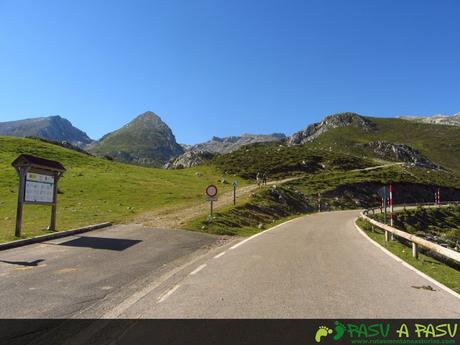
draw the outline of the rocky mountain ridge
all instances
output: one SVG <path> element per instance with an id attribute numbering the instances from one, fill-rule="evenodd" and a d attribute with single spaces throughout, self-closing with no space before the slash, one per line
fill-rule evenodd
<path id="1" fill-rule="evenodd" d="M 376 125 L 368 119 L 356 113 L 347 112 L 345 113 L 339 113 L 325 117 L 321 122 L 311 124 L 303 130 L 295 133 L 287 140 L 288 145 L 301 145 L 313 140 L 322 134 L 333 128 L 344 127 L 350 126 L 359 128 L 366 132 L 371 131 Z"/>
<path id="2" fill-rule="evenodd" d="M 73 126 L 70 121 L 60 116 L 50 116 L 5 122 L 0 122 L 0 136 L 31 137 L 36 137 L 50 140 L 61 143 L 66 142 L 81 148 L 93 141 L 85 132 Z"/>
<path id="3" fill-rule="evenodd" d="M 452 115 L 447 115 L 439 114 L 431 116 L 400 116 L 399 118 L 406 120 L 424 123 L 433 124 L 445 125 L 460 126 L 460 112 Z"/>
<path id="4" fill-rule="evenodd" d="M 191 151 L 202 151 L 222 154 L 229 153 L 243 146 L 260 142 L 264 142 L 281 141 L 286 139 L 286 135 L 281 133 L 275 133 L 266 135 L 250 134 L 243 134 L 240 136 L 231 136 L 222 138 L 214 136 L 209 141 L 191 146 L 188 150 Z"/>

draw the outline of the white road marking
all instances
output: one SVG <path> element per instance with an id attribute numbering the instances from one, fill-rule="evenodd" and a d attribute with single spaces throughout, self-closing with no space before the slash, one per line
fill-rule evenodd
<path id="1" fill-rule="evenodd" d="M 417 269 L 413 266 L 403 260 L 382 246 L 367 235 L 355 222 L 354 224 L 356 228 L 360 233 L 363 236 L 368 240 L 374 245 L 380 249 L 385 253 L 409 269 L 427 280 L 436 285 L 443 290 L 449 293 L 459 299 L 460 299 L 460 295 L 453 290 L 422 272 Z"/>
<path id="2" fill-rule="evenodd" d="M 272 227 L 268 229 L 254 235 L 244 240 L 229 248 L 229 250 L 231 250 L 236 249 L 236 248 L 261 235 L 277 228 L 298 219 L 302 218 L 304 216 L 300 216 L 300 217 L 295 218 L 282 223 Z"/>
<path id="3" fill-rule="evenodd" d="M 223 252 L 213 257 L 215 259 L 217 259 L 221 257 L 226 254 L 226 251 Z"/>
<path id="4" fill-rule="evenodd" d="M 167 299 L 170 296 L 181 286 L 179 285 L 177 285 L 175 286 L 158 299 L 158 303 L 160 303 Z"/>
<path id="5" fill-rule="evenodd" d="M 202 264 L 189 274 L 192 275 L 194 275 L 198 273 L 200 271 L 207 266 L 206 264 Z"/>

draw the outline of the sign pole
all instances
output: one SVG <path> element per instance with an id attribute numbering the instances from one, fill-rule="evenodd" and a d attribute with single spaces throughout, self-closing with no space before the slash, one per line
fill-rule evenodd
<path id="1" fill-rule="evenodd" d="M 233 188 L 233 205 L 236 205 L 236 185 L 234 185 Z"/>
<path id="2" fill-rule="evenodd" d="M 210 215 L 212 219 L 213 216 L 213 200 L 211 200 L 210 203 Z"/>
<path id="3" fill-rule="evenodd" d="M 53 198 L 54 202 L 52 205 L 51 216 L 51 220 L 49 230 L 54 231 L 56 230 L 56 224 L 57 204 L 57 186 L 59 177 L 57 174 L 54 176 L 55 180 L 53 191 Z"/>
<path id="4" fill-rule="evenodd" d="M 22 225 L 23 211 L 23 205 L 25 190 L 25 181 L 27 170 L 26 168 L 19 168 L 19 184 L 18 201 L 16 219 L 16 223 L 15 236 L 20 238 L 21 234 Z"/>

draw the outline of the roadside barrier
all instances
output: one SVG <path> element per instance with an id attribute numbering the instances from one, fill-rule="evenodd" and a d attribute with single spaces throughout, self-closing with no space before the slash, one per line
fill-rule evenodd
<path id="1" fill-rule="evenodd" d="M 378 228 L 384 231 L 385 235 L 385 241 L 389 241 L 390 234 L 404 239 L 411 242 L 412 246 L 412 253 L 413 257 L 418 258 L 419 251 L 419 247 L 425 248 L 442 256 L 450 259 L 460 264 L 460 253 L 432 242 L 424 239 L 415 235 L 408 233 L 385 224 L 379 222 L 369 217 L 368 216 L 369 212 L 375 213 L 376 209 L 380 211 L 380 208 L 376 208 L 374 209 L 368 209 L 361 212 L 361 218 L 366 220 L 373 225 Z M 458 204 L 457 202 L 453 203 L 443 203 L 443 205 Z M 412 206 L 420 206 L 420 204 L 416 204 Z M 403 206 L 410 206 L 408 205 L 400 205 Z"/>

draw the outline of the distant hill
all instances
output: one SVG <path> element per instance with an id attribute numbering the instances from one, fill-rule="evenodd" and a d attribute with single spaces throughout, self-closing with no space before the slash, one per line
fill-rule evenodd
<path id="1" fill-rule="evenodd" d="M 31 137 L 36 137 L 61 142 L 65 141 L 75 146 L 82 147 L 92 142 L 92 141 L 85 132 L 73 126 L 70 121 L 60 116 L 49 116 L 6 122 L 0 122 L 0 136 Z"/>
<path id="2" fill-rule="evenodd" d="M 210 160 L 217 155 L 230 153 L 241 148 L 241 147 L 253 144 L 267 142 L 278 142 L 286 140 L 286 135 L 279 133 L 274 133 L 267 135 L 247 134 L 243 134 L 240 136 L 233 136 L 221 138 L 215 136 L 210 140 L 206 142 L 194 145 L 182 145 L 185 151 L 183 154 L 170 160 L 164 167 L 169 169 L 173 169 L 196 166 Z"/>
<path id="3" fill-rule="evenodd" d="M 240 136 L 231 136 L 222 138 L 214 136 L 212 139 L 206 142 L 194 145 L 188 148 L 189 151 L 201 151 L 213 153 L 218 153 L 222 154 L 229 153 L 238 149 L 243 146 L 256 143 L 262 142 L 266 142 L 281 141 L 286 139 L 285 135 L 281 133 L 274 133 L 266 135 L 250 134 L 243 134 Z"/>
<path id="4" fill-rule="evenodd" d="M 364 125 L 358 125 L 356 121 L 346 126 L 336 126 L 327 130 L 305 144 L 309 149 L 320 149 L 335 152 L 339 152 L 389 161 L 401 161 L 401 155 L 396 150 L 402 149 L 407 152 L 413 152 L 412 157 L 406 162 L 411 163 L 416 161 L 421 162 L 421 156 L 437 165 L 450 169 L 460 173 L 460 136 L 460 126 L 444 126 L 392 118 L 381 118 L 359 116 L 366 121 Z M 382 145 L 376 146 L 375 142 L 381 142 L 388 148 L 382 149 Z M 408 146 L 402 148 L 401 144 Z M 382 157 L 383 151 L 387 152 Z M 413 154 L 421 155 L 417 157 Z"/>
<path id="5" fill-rule="evenodd" d="M 376 118 L 364 116 L 354 113 L 341 113 L 328 116 L 323 121 L 308 126 L 302 131 L 295 133 L 284 142 L 276 143 L 259 143 L 243 147 L 231 153 L 215 157 L 211 162 L 224 171 L 246 177 L 254 177 L 256 172 L 266 171 L 272 176 L 283 176 L 340 167 L 340 169 L 354 169 L 372 165 L 380 165 L 395 162 L 401 162 L 408 166 L 426 169 L 426 174 L 432 174 L 432 170 L 445 169 L 460 175 L 460 156 L 456 153 L 460 152 L 460 126 L 443 126 L 409 121 L 393 118 Z"/>
<path id="6" fill-rule="evenodd" d="M 460 126 L 460 113 L 456 113 L 456 114 L 450 116 L 448 115 L 444 115 L 440 114 L 431 116 L 400 116 L 401 119 L 418 122 L 425 123 L 435 124 L 446 125 Z"/>
<path id="7" fill-rule="evenodd" d="M 107 156 L 119 161 L 148 166 L 162 166 L 172 158 L 183 153 L 184 149 L 177 142 L 170 128 L 163 122 L 159 116 L 152 112 L 148 111 L 138 116 L 131 122 L 119 129 L 106 135 L 96 142 L 90 145 L 86 149 L 92 153 L 101 156 Z"/>

